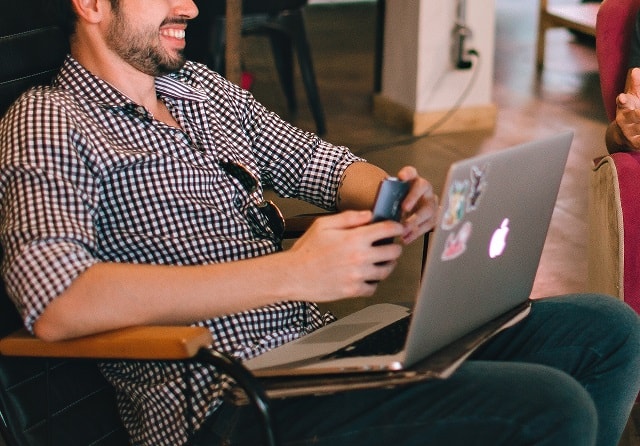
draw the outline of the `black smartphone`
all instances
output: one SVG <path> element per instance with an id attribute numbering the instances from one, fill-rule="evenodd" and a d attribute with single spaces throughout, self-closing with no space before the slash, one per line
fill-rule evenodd
<path id="1" fill-rule="evenodd" d="M 408 182 L 402 181 L 394 177 L 389 177 L 380 182 L 373 209 L 373 215 L 372 222 L 388 220 L 400 221 L 402 214 L 401 204 L 408 192 L 410 184 Z"/>
<path id="2" fill-rule="evenodd" d="M 376 222 L 386 220 L 400 221 L 402 214 L 402 209 L 401 205 L 409 190 L 410 184 L 395 177 L 389 177 L 380 182 L 373 209 L 373 213 L 372 222 Z M 393 242 L 393 239 L 384 239 L 374 243 L 374 245 L 379 245 Z"/>

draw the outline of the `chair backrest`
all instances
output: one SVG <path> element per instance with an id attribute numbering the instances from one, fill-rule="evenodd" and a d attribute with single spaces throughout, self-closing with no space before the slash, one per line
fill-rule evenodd
<path id="1" fill-rule="evenodd" d="M 602 95 L 605 108 L 609 120 L 613 120 L 615 116 L 616 104 L 615 99 L 618 94 L 623 91 L 627 72 L 627 65 L 629 44 L 634 27 L 637 12 L 640 8 L 640 0 L 604 0 L 599 9 L 596 24 L 596 53 L 598 62 Z"/>
<path id="2" fill-rule="evenodd" d="M 68 45 L 61 30 L 55 23 L 50 12 L 45 7 L 47 1 L 39 0 L 22 0 L 18 1 L 2 0 L 0 4 L 3 12 L 0 16 L 0 115 L 2 115 L 19 94 L 31 86 L 49 82 L 59 67 L 67 51 Z"/>
<path id="3" fill-rule="evenodd" d="M 93 361 L 65 361 L 41 359 L 12 358 L 0 356 L 0 432 L 7 445 L 127 445 L 128 440 L 116 409 L 114 391 L 101 374 Z M 1 116 L 21 92 L 34 85 L 48 83 L 59 68 L 68 50 L 67 40 L 50 13 L 46 10 L 47 0 L 0 0 L 0 112 Z M 4 336 L 20 327 L 22 323 L 13 304 L 7 296 L 4 285 L 0 282 L 0 336 Z"/>

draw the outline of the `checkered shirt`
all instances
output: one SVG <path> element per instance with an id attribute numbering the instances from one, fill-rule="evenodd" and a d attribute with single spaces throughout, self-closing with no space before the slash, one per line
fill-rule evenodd
<path id="1" fill-rule="evenodd" d="M 157 93 L 183 129 L 177 129 L 159 122 L 146 110 L 68 57 L 51 87 L 38 87 L 23 94 L 0 122 L 0 239 L 4 252 L 2 271 L 9 292 L 30 330 L 47 305 L 89 267 L 98 262 L 188 265 L 226 262 L 273 253 L 280 249 L 280 239 L 268 230 L 266 218 L 256 209 L 266 185 L 283 197 L 295 197 L 327 209 L 334 209 L 337 188 L 345 168 L 358 159 L 344 147 L 337 147 L 289 125 L 255 101 L 252 96 L 202 65 L 189 62 L 179 72 L 156 79 Z M 101 365 L 104 374 L 116 389 L 120 412 L 135 445 L 180 445 L 219 404 L 230 382 L 210 367 L 159 362 L 112 362 Z M 315 305 L 291 301 L 196 323 L 209 329 L 214 337 L 213 347 L 241 359 L 250 358 L 328 323 L 332 316 L 322 314 Z M 229 163 L 243 166 L 260 180 L 255 190 L 221 167 Z"/>

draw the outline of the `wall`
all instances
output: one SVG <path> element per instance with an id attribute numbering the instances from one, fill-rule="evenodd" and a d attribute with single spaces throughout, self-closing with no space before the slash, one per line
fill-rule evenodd
<path id="1" fill-rule="evenodd" d="M 439 128 L 438 132 L 448 132 L 491 128 L 495 123 L 496 111 L 492 98 L 495 21 L 495 0 L 466 0 L 466 24 L 472 32 L 465 45 L 466 49 L 475 49 L 480 56 L 479 62 L 473 58 L 474 66 L 468 70 L 457 70 L 452 62 L 451 54 L 453 38 L 452 33 L 456 25 L 458 0 L 387 0 L 383 61 L 382 90 L 375 101 L 374 112 L 381 120 L 417 135 L 427 131 L 454 106 L 467 86 L 471 86 L 455 117 Z"/>
<path id="2" fill-rule="evenodd" d="M 383 122 L 416 135 L 430 132 L 438 124 L 434 134 L 492 128 L 495 124 L 497 112 L 492 100 L 493 69 L 495 27 L 495 0 L 386 0 L 386 9 L 381 92 L 374 99 L 374 115 Z M 451 55 L 454 30 L 457 22 L 459 1 L 466 5 L 465 22 L 472 34 L 467 38 L 465 49 L 473 49 L 479 54 L 479 58 L 471 57 L 473 64 L 472 69 L 460 70 L 453 65 Z M 341 0 L 310 0 L 309 4 L 328 3 L 349 3 Z M 440 126 L 439 122 L 455 107 L 459 107 L 453 116 Z M 371 2 L 376 0 L 351 0 Z M 458 103 L 464 93 L 464 101 Z"/>

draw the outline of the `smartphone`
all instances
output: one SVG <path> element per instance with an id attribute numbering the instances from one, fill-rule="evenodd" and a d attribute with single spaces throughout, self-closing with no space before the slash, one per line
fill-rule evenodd
<path id="1" fill-rule="evenodd" d="M 401 205 L 409 190 L 410 184 L 395 177 L 389 177 L 380 182 L 373 209 L 372 223 L 385 220 L 389 220 L 400 221 L 402 214 L 402 209 Z M 392 243 L 394 239 L 383 239 L 374 243 L 374 245 L 379 245 Z"/>
<path id="2" fill-rule="evenodd" d="M 401 221 L 402 211 L 401 205 L 409 190 L 410 183 L 398 179 L 394 177 L 389 177 L 380 182 L 373 209 L 373 215 L 372 222 L 387 220 Z"/>

